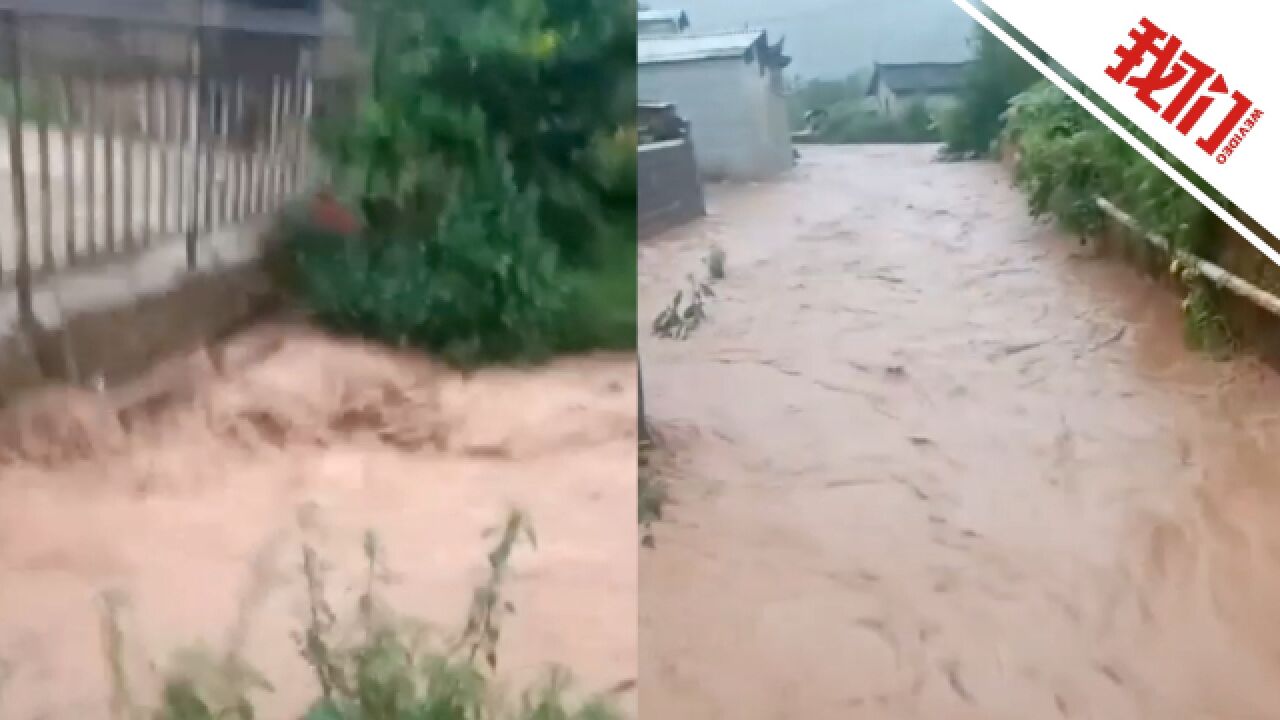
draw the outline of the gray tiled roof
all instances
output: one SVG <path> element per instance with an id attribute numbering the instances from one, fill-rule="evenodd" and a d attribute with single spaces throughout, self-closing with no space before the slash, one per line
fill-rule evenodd
<path id="1" fill-rule="evenodd" d="M 968 62 L 923 62 L 921 63 L 876 63 L 867 94 L 876 94 L 881 82 L 896 94 L 953 91 L 961 87 Z"/>

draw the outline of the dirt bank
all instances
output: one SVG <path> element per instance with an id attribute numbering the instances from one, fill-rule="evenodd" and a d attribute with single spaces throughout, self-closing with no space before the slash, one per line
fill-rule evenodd
<path id="1" fill-rule="evenodd" d="M 360 539 L 366 528 L 377 531 L 396 579 L 386 593 L 399 610 L 453 629 L 461 622 L 471 589 L 485 574 L 485 529 L 501 521 L 510 505 L 529 511 L 540 545 L 515 557 L 511 598 L 520 613 L 507 624 L 501 664 L 511 678 L 528 679 L 550 662 L 570 666 L 587 690 L 600 690 L 636 676 L 635 360 L 622 356 L 569 359 L 529 371 L 491 370 L 465 377 L 415 356 L 397 354 L 291 327 L 264 326 L 238 337 L 216 360 L 226 368 L 222 376 L 202 354 L 157 368 L 143 384 L 103 395 L 57 391 L 6 412 L 0 426 L 0 655 L 12 672 L 0 693 L 0 717 L 70 719 L 106 717 L 107 695 L 98 613 L 100 594 L 117 589 L 129 600 L 126 615 L 130 657 L 163 661 L 175 650 L 195 642 L 222 643 L 251 590 L 266 588 L 266 598 L 253 606 L 246 658 L 278 686 L 261 704 L 263 718 L 294 717 L 314 687 L 290 637 L 304 620 L 299 550 L 305 536 L 333 565 L 332 586 L 341 592 L 359 572 Z M 155 393 L 157 387 L 186 388 L 175 393 Z"/>
<path id="2" fill-rule="evenodd" d="M 1280 379 L 1251 358 L 1219 363 L 1183 349 L 1178 301 L 1134 272 L 1027 218 L 1023 200 L 997 165 L 931 163 L 932 147 L 809 148 L 795 174 L 777 183 L 724 191 L 711 197 L 711 219 L 668 234 L 642 249 L 641 308 L 651 318 L 715 241 L 728 250 L 728 278 L 718 285 L 709 320 L 688 342 L 645 340 L 646 408 L 671 446 L 668 475 L 677 501 L 641 563 L 641 702 L 647 716 L 669 720 L 824 718 L 1024 720 L 1031 718 L 1178 719 L 1273 718 L 1280 701 L 1280 491 L 1274 458 L 1280 421 Z"/>

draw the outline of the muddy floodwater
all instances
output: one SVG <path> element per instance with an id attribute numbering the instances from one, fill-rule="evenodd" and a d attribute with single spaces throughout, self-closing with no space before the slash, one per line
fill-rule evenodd
<path id="1" fill-rule="evenodd" d="M 709 217 L 642 246 L 641 311 L 652 318 L 717 242 L 727 251 L 727 275 L 707 305 L 709 320 L 686 341 L 643 339 L 646 406 L 666 444 L 660 463 L 675 501 L 641 561 L 641 702 L 645 716 L 665 720 L 936 719 L 1263 720 L 1280 714 L 1280 377 L 1247 356 L 1221 363 L 1184 348 L 1178 298 L 1116 259 L 1103 258 L 1050 226 L 1031 222 L 1005 171 L 989 163 L 932 163 L 934 147 L 803 148 L 799 167 L 778 182 L 713 190 Z"/>
<path id="2" fill-rule="evenodd" d="M 100 616 L 104 594 L 121 600 L 126 660 L 132 680 L 144 689 L 175 651 L 200 643 L 222 650 L 241 633 L 244 659 L 275 683 L 276 692 L 259 695 L 259 718 L 295 718 L 317 690 L 292 638 L 306 620 L 300 547 L 312 543 L 328 565 L 331 600 L 338 611 L 354 611 L 353 583 L 361 574 L 364 531 L 377 533 L 391 575 L 383 595 L 399 612 L 449 631 L 460 630 L 472 589 L 486 576 L 487 529 L 501 523 L 512 506 L 527 511 L 537 532 L 538 548 L 516 551 L 509 590 L 518 614 L 506 620 L 499 667 L 511 682 L 534 680 L 552 662 L 571 668 L 582 691 L 602 691 L 634 680 L 636 671 L 635 362 L 629 355 L 567 359 L 529 370 L 485 370 L 467 377 L 418 357 L 336 340 L 296 327 L 262 326 L 232 341 L 219 358 L 221 374 L 201 354 L 162 365 L 139 383 L 103 395 L 56 390 L 5 412 L 0 429 L 0 718 L 87 720 L 107 717 L 109 700 Z"/>

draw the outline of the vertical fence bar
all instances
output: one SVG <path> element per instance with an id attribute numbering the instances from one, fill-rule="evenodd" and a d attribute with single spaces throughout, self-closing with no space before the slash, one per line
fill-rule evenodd
<path id="1" fill-rule="evenodd" d="M 190 147 L 194 135 L 191 128 L 192 116 L 191 75 L 181 77 L 177 84 L 179 92 L 179 105 L 177 114 L 176 161 L 175 170 L 177 177 L 176 219 L 178 231 L 186 236 L 190 235 L 188 213 L 191 176 L 187 169 Z M 188 261 L 192 260 L 192 249 L 188 245 Z"/>
<path id="2" fill-rule="evenodd" d="M 97 83 L 92 77 L 85 84 L 86 102 L 84 126 L 86 201 L 86 247 L 88 257 L 95 257 L 98 251 L 98 238 L 97 207 L 98 201 L 96 149 L 97 145 L 98 117 L 97 106 Z"/>
<path id="3" fill-rule="evenodd" d="M 50 272 L 56 269 L 52 228 L 53 209 L 49 143 L 49 120 L 48 115 L 51 104 L 46 82 L 44 77 L 35 77 L 35 84 L 37 104 L 37 132 L 39 165 L 41 244 L 42 248 L 41 261 L 41 271 Z"/>
<path id="4" fill-rule="evenodd" d="M 215 145 L 219 171 L 219 178 L 217 196 L 217 217 L 220 227 L 230 223 L 230 213 L 229 202 L 232 195 L 232 165 L 230 156 L 229 135 L 230 112 L 232 97 L 229 83 L 224 80 L 217 83 L 219 98 L 217 140 Z"/>
<path id="5" fill-rule="evenodd" d="M 266 156 L 269 146 L 271 115 L 271 103 L 272 93 L 269 85 L 259 86 L 261 93 L 256 93 L 259 101 L 256 108 L 251 157 L 253 178 L 252 211 L 255 215 L 265 212 L 266 182 Z"/>
<path id="6" fill-rule="evenodd" d="M 106 234 L 106 250 L 110 255 L 117 251 L 116 212 L 116 162 L 116 118 L 115 97 L 110 91 L 110 85 L 104 82 L 100 87 L 107 100 L 104 110 L 103 129 L 105 174 L 104 179 L 104 199 L 105 203 L 104 218 Z"/>
<path id="7" fill-rule="evenodd" d="M 77 221 L 75 183 L 75 166 L 74 162 L 75 146 L 74 137 L 77 126 L 73 84 L 70 76 L 62 76 L 61 85 L 66 117 L 62 132 L 63 168 L 65 188 L 64 207 L 64 236 L 65 261 L 67 265 L 73 265 L 76 261 L 76 227 Z"/>
<path id="8" fill-rule="evenodd" d="M 302 79 L 303 87 L 303 94 L 300 125 L 299 153 L 297 159 L 295 169 L 295 186 L 305 189 L 309 182 L 309 164 L 311 147 L 311 130 L 313 114 L 314 96 L 314 89 L 313 60 L 309 60 L 306 73 Z M 314 54 L 308 57 L 313 58 Z"/>
<path id="9" fill-rule="evenodd" d="M 201 123 L 201 79 L 203 72 L 202 41 L 203 35 L 202 31 L 192 36 L 190 52 L 191 64 L 191 75 L 187 81 L 187 131 L 190 140 L 191 182 L 192 192 L 189 211 L 186 220 L 186 253 L 188 269 L 195 269 L 198 261 L 197 244 L 199 230 L 200 166 L 200 134 L 203 123 Z"/>
<path id="10" fill-rule="evenodd" d="M 230 183 L 229 165 L 227 160 L 226 149 L 230 98 L 225 80 L 219 79 L 213 83 L 217 100 L 213 120 L 212 142 L 216 184 L 216 189 L 213 215 L 217 227 L 223 227 L 227 221 L 226 202 L 229 195 Z"/>
<path id="11" fill-rule="evenodd" d="M 154 149 L 156 142 L 156 111 L 154 105 L 154 75 L 149 73 L 144 77 L 142 90 L 143 126 L 141 133 L 144 144 L 143 211 L 143 221 L 141 231 L 141 240 L 144 247 L 151 245 L 153 223 L 155 211 L 153 201 Z"/>
<path id="12" fill-rule="evenodd" d="M 288 167 L 292 150 L 294 126 L 291 115 L 294 96 L 295 80 L 287 77 L 282 79 L 283 91 L 281 102 L 279 133 L 277 150 L 274 183 L 275 204 L 272 209 L 277 209 L 282 206 L 287 196 Z"/>
<path id="13" fill-rule="evenodd" d="M 173 83 L 171 78 L 163 77 L 159 80 L 158 104 L 159 116 L 158 120 L 159 138 L 158 197 L 157 202 L 159 213 L 159 233 L 168 234 L 173 226 L 170 222 L 170 168 L 172 157 L 170 141 L 172 137 L 171 104 Z"/>
<path id="14" fill-rule="evenodd" d="M 29 237 L 27 210 L 26 177 L 22 126 L 23 108 L 23 91 L 21 53 L 18 45 L 19 27 L 17 14 L 10 9 L 2 13 L 4 50 L 12 76 L 11 80 L 14 100 L 12 116 L 8 124 L 9 145 L 16 238 L 17 243 L 15 276 L 19 316 L 21 320 L 28 321 L 35 320 L 32 297 Z"/>
<path id="15" fill-rule="evenodd" d="M 136 244 L 136 235 L 135 224 L 136 210 L 134 203 L 136 173 L 134 159 L 137 135 L 134 125 L 126 114 L 117 127 L 120 134 L 121 151 L 123 155 L 122 172 L 123 189 L 122 228 L 121 242 L 123 247 L 132 250 Z M 122 95 L 126 88 L 133 91 L 132 82 L 121 81 L 120 88 Z"/>
<path id="16" fill-rule="evenodd" d="M 297 106 L 300 95 L 297 91 L 298 83 L 296 74 L 292 77 L 286 77 L 284 81 L 285 85 L 282 114 L 281 148 L 277 182 L 278 186 L 278 194 L 282 201 L 287 199 L 291 190 L 291 180 L 294 156 L 294 150 L 296 126 Z"/>
<path id="17" fill-rule="evenodd" d="M 278 140 L 280 103 L 282 90 L 280 77 L 273 74 L 271 85 L 271 99 L 266 152 L 264 153 L 263 196 L 262 210 L 267 213 L 274 208 L 274 198 L 273 194 Z"/>
<path id="18" fill-rule="evenodd" d="M 217 178 L 215 172 L 215 151 L 217 143 L 217 117 L 218 113 L 216 92 L 217 84 L 213 78 L 206 76 L 202 85 L 202 100 L 203 108 L 201 113 L 202 145 L 204 160 L 203 208 L 204 212 L 203 232 L 208 233 L 214 229 L 214 216 Z"/>
<path id="19" fill-rule="evenodd" d="M 246 149 L 250 147 L 246 135 L 244 84 L 243 76 L 237 76 L 235 82 L 235 129 L 236 141 L 235 146 L 236 170 L 238 178 L 235 200 L 235 222 L 241 222 L 247 217 L 251 175 L 250 164 L 251 153 Z"/>

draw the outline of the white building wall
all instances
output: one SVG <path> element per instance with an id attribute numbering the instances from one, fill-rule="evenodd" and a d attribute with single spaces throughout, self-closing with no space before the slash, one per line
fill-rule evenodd
<path id="1" fill-rule="evenodd" d="M 672 102 L 679 113 L 691 126 L 695 152 L 701 174 L 711 179 L 750 180 L 767 178 L 791 166 L 792 160 L 790 136 L 781 89 L 771 92 L 769 75 L 761 76 L 758 65 L 736 58 L 647 64 L 638 68 L 638 100 L 642 102 Z"/>
<path id="2" fill-rule="evenodd" d="M 762 76 L 759 74 L 758 67 L 753 66 L 754 71 L 751 75 L 751 81 L 755 87 L 763 119 L 757 164 L 767 176 L 787 170 L 794 165 L 794 155 L 791 140 L 791 129 L 788 117 L 785 95 L 779 72 L 774 69 Z"/>

